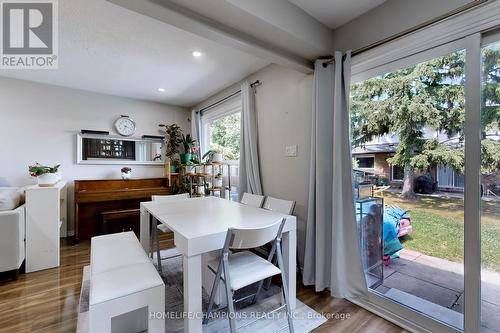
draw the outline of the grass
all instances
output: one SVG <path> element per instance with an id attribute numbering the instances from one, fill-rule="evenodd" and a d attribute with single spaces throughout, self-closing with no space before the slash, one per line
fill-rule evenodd
<path id="1" fill-rule="evenodd" d="M 456 198 L 441 198 L 421 196 L 414 200 L 402 200 L 397 193 L 387 193 L 383 195 L 385 204 L 398 206 L 409 211 L 414 232 L 403 240 L 403 247 L 428 255 L 457 262 L 463 262 L 464 240 L 464 215 L 463 200 Z M 500 202 L 488 202 L 482 201 L 481 237 L 482 247 L 482 268 L 500 272 Z"/>

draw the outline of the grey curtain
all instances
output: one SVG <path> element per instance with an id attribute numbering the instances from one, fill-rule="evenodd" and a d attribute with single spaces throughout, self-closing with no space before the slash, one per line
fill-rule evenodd
<path id="1" fill-rule="evenodd" d="M 240 199 L 244 192 L 261 195 L 263 193 L 261 183 L 259 157 L 258 146 L 258 136 L 257 119 L 255 107 L 255 95 L 253 89 L 247 81 L 242 83 L 241 90 L 242 107 L 241 116 L 240 160 L 239 171 L 239 193 Z"/>
<path id="2" fill-rule="evenodd" d="M 196 111 L 197 110 L 192 110 L 191 117 L 191 134 L 193 138 L 199 142 L 200 138 L 201 130 L 201 117 L 200 112 Z"/>
<path id="3" fill-rule="evenodd" d="M 191 134 L 194 140 L 198 142 L 200 149 L 198 153 L 198 159 L 201 160 L 201 156 L 203 156 L 204 152 L 202 151 L 201 138 L 201 112 L 194 110 L 192 110 L 191 115 Z"/>
<path id="4" fill-rule="evenodd" d="M 303 281 L 304 285 L 314 285 L 317 292 L 329 288 L 332 295 L 341 298 L 362 296 L 367 294 L 366 282 L 362 267 L 355 217 L 352 176 L 352 166 L 349 125 L 350 53 L 335 52 L 335 62 L 325 68 L 323 64 L 324 60 L 318 60 L 315 64 L 314 81 L 310 176 L 307 229 L 306 230 L 306 245 L 304 262 Z"/>

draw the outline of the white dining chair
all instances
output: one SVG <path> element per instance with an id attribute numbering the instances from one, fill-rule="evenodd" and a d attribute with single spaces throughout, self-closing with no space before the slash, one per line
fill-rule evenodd
<path id="1" fill-rule="evenodd" d="M 274 211 L 280 213 L 289 215 L 293 215 L 296 203 L 295 201 L 279 199 L 270 196 L 266 196 L 262 208 L 267 210 Z M 271 247 L 268 243 L 266 246 L 260 248 L 259 250 L 263 252 L 266 256 L 269 254 Z M 302 276 L 302 269 L 301 271 L 298 255 L 298 251 L 296 254 L 296 261 L 299 274 Z M 269 278 L 265 285 L 265 290 L 269 289 L 271 282 Z M 272 261 L 274 263 L 276 262 L 276 258 L 273 258 Z"/>
<path id="2" fill-rule="evenodd" d="M 262 208 L 280 213 L 290 215 L 292 215 L 295 207 L 295 201 L 278 199 L 270 196 L 267 196 L 264 201 Z"/>
<path id="3" fill-rule="evenodd" d="M 240 203 L 254 207 L 259 208 L 261 208 L 264 200 L 264 196 L 260 195 L 252 194 L 245 192 L 243 195 L 241 200 Z"/>
<path id="4" fill-rule="evenodd" d="M 161 275 L 163 275 L 161 261 L 164 260 L 180 256 L 181 254 L 175 247 L 170 249 L 169 250 L 168 256 L 162 258 L 160 252 L 160 244 L 158 231 L 165 233 L 170 232 L 167 226 L 161 223 L 159 224 L 153 217 L 153 222 L 151 228 L 152 239 L 150 248 L 151 258 L 154 259 L 154 253 L 156 250 L 157 257 L 158 269 Z M 187 199 L 189 198 L 189 193 L 174 195 L 152 195 L 152 201 L 159 203 L 169 203 Z M 156 246 L 156 249 L 153 247 Z"/>
<path id="5" fill-rule="evenodd" d="M 216 275 L 210 296 L 207 314 L 202 322 L 206 325 L 213 309 L 215 296 L 221 280 L 223 282 L 226 292 L 229 324 L 231 333 L 236 332 L 234 303 L 252 297 L 252 303 L 255 303 L 263 284 L 264 280 L 276 275 L 281 275 L 284 304 L 276 310 L 284 308 L 286 313 L 290 332 L 294 333 L 292 318 L 289 305 L 287 281 L 281 246 L 282 232 L 286 219 L 284 218 L 268 226 L 254 229 L 240 229 L 232 228 L 228 230 L 220 258 L 208 262 L 209 269 Z M 233 297 L 235 291 L 252 284 L 259 282 L 256 293 L 235 301 Z M 272 249 L 267 260 L 247 250 L 262 246 L 273 241 Z M 271 261 L 275 253 L 278 259 L 278 268 Z M 233 250 L 240 251 L 232 254 Z"/>

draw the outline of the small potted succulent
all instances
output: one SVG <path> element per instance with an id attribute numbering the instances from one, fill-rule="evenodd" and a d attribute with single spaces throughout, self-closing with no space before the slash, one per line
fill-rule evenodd
<path id="1" fill-rule="evenodd" d="M 121 169 L 121 176 L 123 180 L 127 180 L 131 178 L 131 174 L 132 170 L 130 167 L 124 167 L 122 168 Z"/>
<path id="2" fill-rule="evenodd" d="M 36 177 L 39 186 L 43 187 L 47 187 L 55 185 L 61 179 L 61 175 L 59 171 L 60 164 L 52 167 L 41 165 L 37 162 L 36 164 L 29 166 L 29 172 L 32 177 Z"/>
<path id="3" fill-rule="evenodd" d="M 214 178 L 213 182 L 213 186 L 214 188 L 218 188 L 222 187 L 223 179 L 223 174 L 221 173 L 217 173 Z"/>

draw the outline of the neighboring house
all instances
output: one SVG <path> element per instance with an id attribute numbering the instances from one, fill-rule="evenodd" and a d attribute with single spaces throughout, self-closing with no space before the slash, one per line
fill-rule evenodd
<path id="1" fill-rule="evenodd" d="M 381 177 L 385 177 L 390 185 L 398 186 L 402 186 L 404 175 L 404 171 L 402 167 L 394 165 L 390 165 L 387 161 L 389 157 L 393 156 L 397 148 L 399 141 L 397 136 L 384 136 L 371 141 L 363 146 L 352 148 L 352 155 L 357 164 L 356 168 L 363 171 L 371 172 Z M 449 167 L 437 165 L 432 165 L 428 170 L 432 176 L 438 183 L 438 189 L 442 191 L 459 192 L 463 192 L 464 184 L 464 175 Z M 426 136 L 430 138 L 437 136 L 441 142 L 446 142 L 452 144 L 455 140 L 448 140 L 440 135 L 438 137 L 435 132 L 429 131 Z M 417 176 L 421 174 L 417 172 Z"/>

